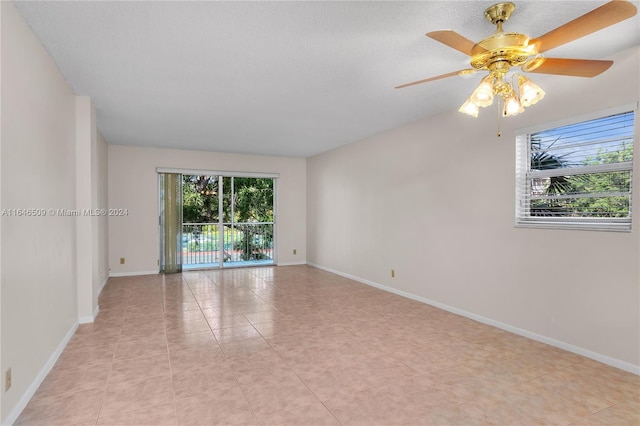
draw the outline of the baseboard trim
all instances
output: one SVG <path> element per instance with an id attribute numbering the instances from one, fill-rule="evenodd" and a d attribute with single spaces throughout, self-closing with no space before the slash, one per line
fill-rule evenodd
<path id="1" fill-rule="evenodd" d="M 308 263 L 303 261 L 304 262 L 291 262 L 281 263 L 277 263 L 276 266 L 296 266 L 305 265 Z"/>
<path id="2" fill-rule="evenodd" d="M 136 271 L 132 272 L 111 272 L 108 278 L 115 277 L 126 277 L 130 276 L 151 275 L 156 275 L 160 273 L 157 271 Z M 280 263 L 265 265 L 263 266 L 296 266 L 305 265 L 308 263 L 303 261 L 301 262 L 294 262 Z M 192 270 L 194 271 L 200 269 L 190 269 L 188 270 L 183 270 L 183 272 L 188 272 Z M 101 291 L 107 281 L 102 284 Z M 246 267 L 252 267 L 255 265 L 249 265 Z M 203 270 L 209 269 L 211 268 L 203 268 Z"/>
<path id="3" fill-rule="evenodd" d="M 158 275 L 159 271 L 155 270 L 153 271 L 143 271 L 125 272 L 121 272 L 111 273 L 110 272 L 109 277 L 125 277 L 130 276 L 151 275 Z"/>
<path id="4" fill-rule="evenodd" d="M 2 423 L 4 425 L 12 425 L 18 418 L 48 374 L 56 363 L 57 361 L 78 327 L 78 323 L 75 323 L 68 332 L 43 367 L 38 373 L 31 384 L 27 389 L 9 415 L 6 417 Z"/>
<path id="5" fill-rule="evenodd" d="M 107 283 L 108 282 L 109 276 L 107 275 L 108 276 L 104 277 L 103 281 L 102 281 L 98 290 L 98 294 L 99 296 Z"/>
<path id="6" fill-rule="evenodd" d="M 580 347 L 523 329 L 450 306 L 439 302 L 396 289 L 365 279 L 313 263 L 307 262 L 308 265 L 382 290 L 433 306 L 438 308 L 494 327 L 537 341 L 571 352 L 640 376 L 640 366 L 624 361 Z"/>
<path id="7" fill-rule="evenodd" d="M 78 321 L 80 325 L 81 324 L 93 323 L 99 312 L 99 306 L 96 306 L 91 316 L 89 316 L 79 317 Z"/>

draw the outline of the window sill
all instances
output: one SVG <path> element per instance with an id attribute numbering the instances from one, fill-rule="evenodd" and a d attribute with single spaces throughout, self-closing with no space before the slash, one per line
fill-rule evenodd
<path id="1" fill-rule="evenodd" d="M 514 224 L 516 228 L 528 228 L 549 229 L 572 230 L 594 231 L 617 232 L 631 232 L 631 223 L 613 223 L 591 222 L 566 222 L 534 221 L 525 220 L 527 221 L 518 221 Z"/>

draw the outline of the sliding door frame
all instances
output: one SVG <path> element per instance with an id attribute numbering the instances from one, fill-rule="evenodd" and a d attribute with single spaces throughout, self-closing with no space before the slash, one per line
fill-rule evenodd
<path id="1" fill-rule="evenodd" d="M 224 177 L 259 178 L 266 178 L 273 179 L 273 213 L 274 217 L 273 222 L 273 245 L 273 265 L 277 265 L 278 259 L 278 214 L 277 216 L 278 183 L 279 173 L 246 172 L 196 169 L 169 168 L 165 167 L 157 167 L 156 171 L 159 177 L 161 173 L 172 173 L 184 175 L 197 175 L 216 176 L 219 182 L 220 194 L 222 195 L 224 190 L 223 183 Z M 224 218 L 222 213 L 223 209 L 223 197 L 219 196 L 219 228 L 221 233 L 223 228 Z M 224 266 L 224 253 L 218 263 L 218 268 L 222 269 Z M 224 237 L 222 232 L 221 242 L 223 247 L 224 242 Z M 158 212 L 160 215 L 160 206 Z"/>

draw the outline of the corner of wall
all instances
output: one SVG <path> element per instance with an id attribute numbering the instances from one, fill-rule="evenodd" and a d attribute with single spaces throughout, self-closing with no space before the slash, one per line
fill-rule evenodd
<path id="1" fill-rule="evenodd" d="M 2 130 L 1 132 L 2 124 L 2 104 L 0 101 L 0 183 L 2 180 L 2 155 L 1 157 L 2 149 Z M 2 318 L 2 256 L 1 243 L 0 246 L 0 318 Z M 2 28 L 4 22 L 3 19 L 4 2 L 0 2 L 0 29 Z M 2 329 L 0 326 L 0 366 L 3 366 L 2 361 Z M 0 398 L 0 425 L 4 417 L 4 413 L 2 405 L 2 401 Z M 3 99 L 2 94 L 2 67 L 0 67 L 0 99 Z M 2 203 L 2 188 L 0 184 L 0 212 L 3 206 Z M 2 239 L 2 222 L 0 219 L 0 242 Z M 2 45 L 2 40 L 4 36 L 1 30 L 0 31 L 0 45 Z M 1 380 L 0 383 L 3 388 L 4 384 Z"/>

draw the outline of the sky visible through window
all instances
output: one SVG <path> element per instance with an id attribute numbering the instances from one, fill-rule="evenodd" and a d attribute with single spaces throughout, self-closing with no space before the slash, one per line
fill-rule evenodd
<path id="1" fill-rule="evenodd" d="M 528 211 L 529 217 L 564 218 L 625 218 L 630 219 L 634 128 L 635 111 L 631 111 L 529 134 Z"/>
<path id="2" fill-rule="evenodd" d="M 563 167 L 570 167 L 617 162 L 631 161 L 633 153 L 634 121 L 634 111 L 623 113 L 575 124 L 560 127 L 531 134 L 531 151 L 533 160 L 536 153 L 545 153 L 559 160 Z M 536 165 L 532 160 L 531 169 L 540 169 L 540 164 Z M 550 168 L 550 164 L 546 162 L 546 168 Z"/>

